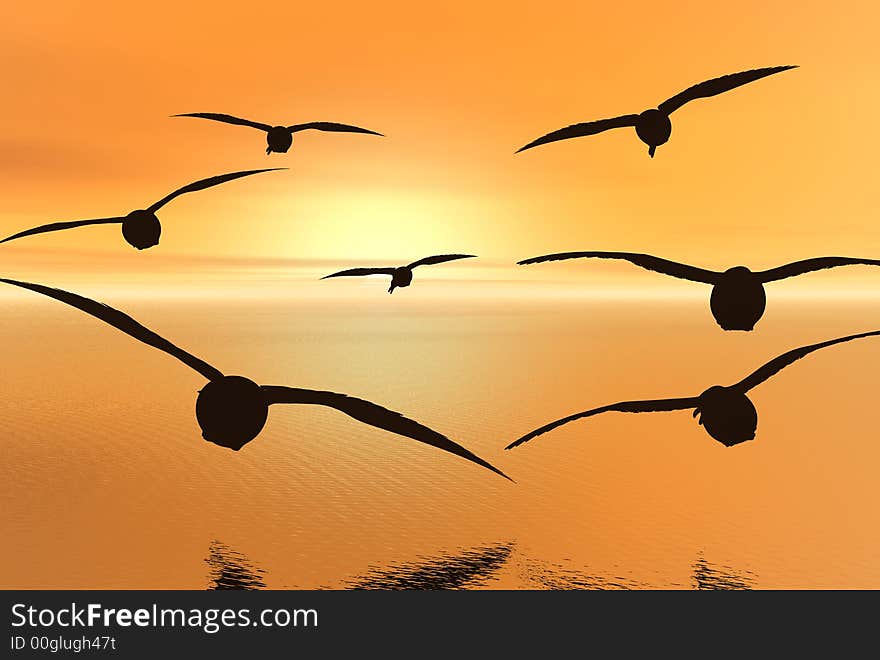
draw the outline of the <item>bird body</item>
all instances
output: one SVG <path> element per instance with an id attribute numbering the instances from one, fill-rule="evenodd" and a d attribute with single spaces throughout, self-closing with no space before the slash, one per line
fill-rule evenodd
<path id="1" fill-rule="evenodd" d="M 671 136 L 672 126 L 670 115 L 686 103 L 695 99 L 711 97 L 770 75 L 796 67 L 789 65 L 755 69 L 727 75 L 700 83 L 689 88 L 652 108 L 637 114 L 624 115 L 612 118 L 576 124 L 551 132 L 531 142 L 519 149 L 516 153 L 538 146 L 556 141 L 593 135 L 615 128 L 634 127 L 638 138 L 649 147 L 648 153 L 653 159 L 656 148 L 666 143 Z"/>
<path id="2" fill-rule="evenodd" d="M 393 292 L 394 288 L 400 287 L 401 288 L 409 287 L 412 282 L 414 274 L 412 268 L 405 266 L 394 269 L 391 282 L 389 289 L 389 293 Z"/>
<path id="3" fill-rule="evenodd" d="M 710 309 L 717 323 L 722 329 L 730 331 L 751 331 L 759 319 L 763 316 L 766 306 L 766 296 L 764 287 L 757 275 L 744 266 L 738 266 L 721 273 L 712 288 L 710 299 Z"/>
<path id="4" fill-rule="evenodd" d="M 518 265 L 523 265 L 580 258 L 592 258 L 624 260 L 647 270 L 682 279 L 711 285 L 710 309 L 718 325 L 724 330 L 741 331 L 751 331 L 763 315 L 766 307 L 766 296 L 764 284 L 819 270 L 850 265 L 880 265 L 880 260 L 833 256 L 813 258 L 790 263 L 776 268 L 755 272 L 744 266 L 737 266 L 722 272 L 704 269 L 646 254 L 625 252 L 587 251 L 549 254 L 520 261 Z"/>
<path id="5" fill-rule="evenodd" d="M 403 266 L 391 267 L 374 267 L 349 269 L 341 271 L 322 277 L 321 279 L 349 276 L 361 276 L 381 274 L 391 276 L 391 282 L 388 291 L 390 295 L 396 287 L 404 288 L 411 285 L 413 278 L 413 269 L 419 266 L 437 264 L 460 259 L 476 257 L 475 255 L 457 254 L 450 254 L 446 255 L 437 255 L 424 258 Z"/>
<path id="6" fill-rule="evenodd" d="M 699 424 L 703 426 L 712 438 L 729 447 L 755 438 L 758 419 L 756 408 L 747 395 L 736 388 L 715 385 L 709 388 L 698 397 L 699 401 L 693 413 L 694 418 L 699 416 Z"/>
<path id="7" fill-rule="evenodd" d="M 141 209 L 130 212 L 122 221 L 122 234 L 127 243 L 139 250 L 146 249 L 158 245 L 161 234 L 161 224 L 156 214 L 149 210 Z"/>
<path id="8" fill-rule="evenodd" d="M 265 393 L 259 385 L 250 379 L 240 376 L 224 376 L 210 381 L 199 391 L 196 403 L 196 416 L 204 439 L 214 443 L 237 451 L 260 434 L 268 418 L 269 402 Z M 229 414 L 234 409 L 235 415 Z"/>
<path id="9" fill-rule="evenodd" d="M 672 124 L 669 116 L 656 109 L 649 109 L 639 114 L 635 124 L 635 129 L 638 136 L 643 142 L 649 146 L 649 156 L 653 158 L 656 148 L 664 144 L 669 140 L 672 130 Z"/>

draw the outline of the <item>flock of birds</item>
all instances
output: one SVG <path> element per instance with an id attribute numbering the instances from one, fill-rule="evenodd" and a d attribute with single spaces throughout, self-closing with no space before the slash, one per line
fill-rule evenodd
<path id="1" fill-rule="evenodd" d="M 237 450 L 258 436 L 266 422 L 271 404 L 307 404 L 331 407 L 363 423 L 455 454 L 509 479 L 502 471 L 437 431 L 374 403 L 339 393 L 273 385 L 260 385 L 245 377 L 227 374 L 165 339 L 121 311 L 70 292 L 26 282 L 0 278 L 3 283 L 27 289 L 72 306 L 120 330 L 135 339 L 170 354 L 203 376 L 208 381 L 196 399 L 196 417 L 206 441 Z M 809 259 L 758 272 L 739 265 L 721 273 L 639 253 L 586 251 L 543 255 L 518 262 L 522 265 L 581 258 L 626 260 L 644 269 L 712 286 L 710 310 L 721 329 L 751 331 L 763 314 L 767 303 L 763 284 L 823 269 L 849 265 L 880 265 L 880 260 L 830 256 Z M 511 449 L 567 423 L 607 412 L 652 412 L 690 409 L 712 438 L 729 447 L 755 438 L 758 414 L 747 393 L 798 359 L 822 348 L 880 334 L 880 330 L 846 336 L 794 349 L 774 358 L 736 384 L 728 386 L 715 385 L 696 396 L 615 403 L 567 416 L 526 434 L 506 447 Z M 548 133 L 524 146 L 516 153 L 556 141 L 597 134 L 613 128 L 634 127 L 639 138 L 649 147 L 649 157 L 671 137 L 670 114 L 692 100 L 710 97 L 796 67 L 778 66 L 735 73 L 699 83 L 644 112 L 573 125 Z M 237 179 L 284 168 L 269 168 L 229 173 L 202 179 L 179 188 L 151 205 L 120 216 L 50 223 L 22 231 L 5 238 L 0 243 L 40 234 L 90 225 L 121 224 L 123 239 L 140 251 L 158 245 L 162 227 L 156 213 L 179 195 L 200 191 Z M 288 152 L 295 133 L 306 130 L 382 135 L 378 132 L 347 124 L 320 122 L 275 126 L 219 113 L 185 113 L 174 117 L 193 117 L 253 128 L 266 132 L 267 154 Z M 402 266 L 352 268 L 327 275 L 321 279 L 382 274 L 391 277 L 388 293 L 411 285 L 416 267 L 475 257 L 467 253 L 429 256 Z"/>

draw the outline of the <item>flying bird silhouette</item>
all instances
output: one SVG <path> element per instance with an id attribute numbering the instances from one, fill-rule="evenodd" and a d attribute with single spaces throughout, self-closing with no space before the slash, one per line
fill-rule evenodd
<path id="1" fill-rule="evenodd" d="M 140 250 L 158 245 L 161 233 L 161 225 L 156 213 L 166 204 L 181 195 L 206 189 L 239 178 L 270 171 L 274 171 L 287 168 L 269 168 L 228 173 L 200 180 L 181 187 L 145 209 L 134 210 L 124 216 L 52 223 L 23 231 L 1 240 L 1 243 L 28 236 L 89 225 L 108 224 L 121 224 L 123 237 L 132 246 Z"/>
<path id="2" fill-rule="evenodd" d="M 739 382 L 731 386 L 714 385 L 695 397 L 620 402 L 571 415 L 553 422 L 529 433 L 507 446 L 506 449 L 512 449 L 536 437 L 570 422 L 611 411 L 635 413 L 694 409 L 693 417 L 700 416 L 699 422 L 713 439 L 729 447 L 755 438 L 757 427 L 757 412 L 747 393 L 792 363 L 819 349 L 862 338 L 880 335 L 880 330 L 876 330 L 842 337 L 794 349 L 771 360 Z"/>
<path id="3" fill-rule="evenodd" d="M 509 479 L 505 474 L 468 450 L 430 428 L 371 402 L 339 393 L 281 386 L 259 385 L 243 376 L 225 375 L 219 370 L 168 341 L 122 312 L 108 306 L 73 293 L 36 284 L 1 278 L 0 281 L 39 293 L 74 307 L 122 331 L 137 340 L 163 351 L 176 358 L 206 378 L 208 382 L 198 395 L 196 403 L 196 416 L 205 440 L 237 451 L 258 436 L 267 421 L 269 406 L 275 404 L 305 404 L 331 407 L 365 424 L 436 447 L 473 462 Z"/>
<path id="4" fill-rule="evenodd" d="M 321 279 L 350 276 L 362 276 L 379 274 L 390 275 L 392 279 L 388 291 L 389 295 L 397 287 L 409 287 L 413 279 L 413 269 L 419 266 L 437 264 L 455 260 L 475 257 L 477 255 L 457 254 L 437 255 L 424 258 L 404 266 L 397 267 L 355 268 L 341 271 L 322 277 Z"/>
<path id="5" fill-rule="evenodd" d="M 771 75 L 797 67 L 797 64 L 756 69 L 727 75 L 694 85 L 661 103 L 654 109 L 649 109 L 639 114 L 630 114 L 608 119 L 576 124 L 549 133 L 520 148 L 516 153 L 551 142 L 567 139 L 593 135 L 615 128 L 634 127 L 640 140 L 649 146 L 648 155 L 653 158 L 656 148 L 666 143 L 672 132 L 670 114 L 692 100 L 703 98 L 708 98 Z"/>
<path id="6" fill-rule="evenodd" d="M 713 285 L 710 300 L 710 309 L 718 325 L 725 330 L 751 331 L 764 313 L 766 305 L 764 284 L 820 270 L 849 265 L 880 265 L 880 260 L 830 256 L 807 259 L 763 271 L 752 271 L 744 266 L 737 266 L 722 272 L 708 270 L 640 253 L 588 251 L 550 254 L 517 262 L 522 265 L 579 258 L 597 258 L 626 260 L 647 270 L 678 278 Z"/>
<path id="7" fill-rule="evenodd" d="M 267 132 L 267 143 L 266 154 L 275 153 L 286 153 L 292 145 L 293 139 L 293 133 L 311 129 L 329 132 L 343 132 L 367 134 L 385 137 L 381 133 L 351 125 L 329 122 L 312 122 L 288 126 L 278 125 L 274 126 L 232 116 L 227 114 L 213 113 L 186 113 L 173 115 L 173 117 L 194 117 L 254 128 Z"/>

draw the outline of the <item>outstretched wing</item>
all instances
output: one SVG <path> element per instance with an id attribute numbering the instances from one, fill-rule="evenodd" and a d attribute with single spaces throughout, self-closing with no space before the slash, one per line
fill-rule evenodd
<path id="1" fill-rule="evenodd" d="M 519 153 L 528 149 L 555 141 L 594 135 L 610 129 L 635 126 L 638 117 L 635 113 L 613 118 L 575 124 L 549 133 L 537 139 L 518 149 L 515 153 Z"/>
<path id="2" fill-rule="evenodd" d="M 692 100 L 711 97 L 773 74 L 797 67 L 797 65 L 788 65 L 755 69 L 723 76 L 694 85 L 660 104 L 657 108 L 666 115 L 670 114 Z"/>
<path id="3" fill-rule="evenodd" d="M 211 187 L 239 178 L 249 176 L 254 174 L 284 169 L 288 168 L 267 168 L 229 173 L 200 180 L 186 185 L 176 190 L 149 207 L 148 210 L 154 213 L 166 204 L 175 198 L 183 194 L 199 191 Z"/>
<path id="4" fill-rule="evenodd" d="M 329 122 L 312 122 L 302 124 L 292 125 L 288 127 L 291 132 L 297 132 L 311 129 L 330 132 L 345 132 L 367 134 L 380 136 L 384 136 L 383 134 L 367 129 L 351 125 Z"/>
<path id="5" fill-rule="evenodd" d="M 411 269 L 419 266 L 437 264 L 455 260 L 477 257 L 476 255 L 462 254 L 449 254 L 447 255 L 438 255 L 426 257 L 417 261 L 410 263 L 407 267 Z"/>
<path id="6" fill-rule="evenodd" d="M 269 132 L 272 127 L 267 124 L 260 123 L 226 114 L 214 113 L 184 113 L 171 116 L 174 117 L 191 117 L 207 119 L 226 123 L 230 124 L 246 126 Z"/>
<path id="7" fill-rule="evenodd" d="M 281 386 L 261 386 L 270 404 L 290 403 L 319 405 L 331 407 L 361 422 L 441 449 L 466 459 L 509 479 L 505 474 L 468 450 L 435 431 L 398 413 L 368 401 L 329 391 L 319 391 Z"/>
<path id="8" fill-rule="evenodd" d="M 39 293 L 67 304 L 89 314 L 122 331 L 139 341 L 168 353 L 210 380 L 222 378 L 223 374 L 217 369 L 176 346 L 122 312 L 103 304 L 73 293 L 36 284 L 0 278 L 0 281 Z"/>
<path id="9" fill-rule="evenodd" d="M 681 410 L 698 407 L 699 397 L 621 402 L 609 405 L 572 415 L 553 422 L 531 432 L 510 444 L 505 449 L 512 449 L 534 438 L 575 420 L 593 416 L 606 412 L 625 412 L 632 413 L 655 412 Z"/>
<path id="10" fill-rule="evenodd" d="M 62 222 L 47 224 L 23 231 L 0 240 L 1 243 L 32 235 L 43 233 L 56 231 L 83 226 L 99 224 L 104 224 L 123 223 L 124 217 L 114 217 L 112 218 L 106 218 L 83 220 Z"/>
<path id="11" fill-rule="evenodd" d="M 528 259 L 518 262 L 521 265 L 580 258 L 597 258 L 626 260 L 647 270 L 672 276 L 677 278 L 711 284 L 715 284 L 718 280 L 720 273 L 664 259 L 650 255 L 637 253 L 593 251 L 595 252 L 571 252 L 550 254 Z"/>
<path id="12" fill-rule="evenodd" d="M 851 335 L 794 349 L 775 358 L 759 368 L 754 372 L 732 387 L 745 393 L 773 376 L 787 366 L 813 352 L 820 349 L 853 340 L 873 336 L 880 335 L 880 330 Z"/>
<path id="13" fill-rule="evenodd" d="M 846 257 L 820 257 L 794 262 L 775 268 L 755 273 L 762 282 L 776 281 L 814 271 L 848 265 L 880 265 L 880 260 L 854 258 Z"/>
<path id="14" fill-rule="evenodd" d="M 335 277 L 352 276 L 362 276 L 378 274 L 389 275 L 394 275 L 395 269 L 393 268 L 355 268 L 341 271 L 323 277 L 320 279 L 326 279 Z"/>

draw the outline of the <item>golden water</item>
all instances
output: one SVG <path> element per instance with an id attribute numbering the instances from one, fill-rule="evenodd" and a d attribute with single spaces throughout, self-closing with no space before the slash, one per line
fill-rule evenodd
<path id="1" fill-rule="evenodd" d="M 724 333 L 714 325 L 704 303 L 694 301 L 484 300 L 425 302 L 404 295 L 333 305 L 284 299 L 190 303 L 157 299 L 112 300 L 138 320 L 221 369 L 265 383 L 336 390 L 372 400 L 434 427 L 508 472 L 516 485 L 452 455 L 360 424 L 335 411 L 302 406 L 274 406 L 262 435 L 238 453 L 202 441 L 194 415 L 194 399 L 204 380 L 182 364 L 52 300 L 9 301 L 0 324 L 2 457 L 0 461 L 0 585 L 6 588 L 204 588 L 210 584 L 212 548 L 222 547 L 260 569 L 260 581 L 271 589 L 426 584 L 480 588 L 644 587 L 681 588 L 720 584 L 759 587 L 880 588 L 880 495 L 876 381 L 880 363 L 880 340 L 868 339 L 828 349 L 795 363 L 751 393 L 760 415 L 757 440 L 729 449 L 712 441 L 686 411 L 637 415 L 609 414 L 570 425 L 507 453 L 503 446 L 539 425 L 573 412 L 621 400 L 698 394 L 711 384 L 732 384 L 775 355 L 798 345 L 880 327 L 877 303 L 774 300 L 754 333 Z"/>

